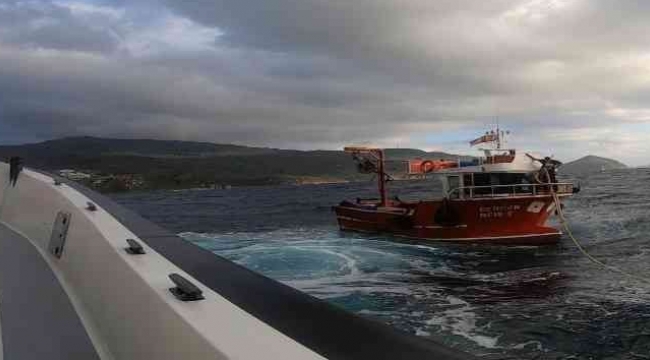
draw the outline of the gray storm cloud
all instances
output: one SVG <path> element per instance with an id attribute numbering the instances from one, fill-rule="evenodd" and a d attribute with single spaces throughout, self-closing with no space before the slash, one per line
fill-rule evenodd
<path id="1" fill-rule="evenodd" d="M 74 135 L 169 138 L 300 148 L 337 148 L 349 142 L 373 142 L 381 145 L 438 148 L 446 145 L 457 151 L 467 151 L 464 137 L 444 135 L 482 131 L 497 119 L 514 131 L 517 144 L 571 158 L 588 153 L 611 155 L 632 163 L 644 163 L 650 137 L 650 109 L 645 108 L 650 92 L 650 49 L 647 38 L 650 3 L 635 1 L 539 0 L 505 1 L 283 0 L 247 1 L 224 0 L 166 1 L 141 0 L 132 2 L 14 1 L 0 3 L 0 141 L 13 143 Z"/>

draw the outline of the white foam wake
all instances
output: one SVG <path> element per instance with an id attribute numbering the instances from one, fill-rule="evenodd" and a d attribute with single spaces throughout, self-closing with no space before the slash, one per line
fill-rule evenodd
<path id="1" fill-rule="evenodd" d="M 426 322 L 427 325 L 434 326 L 438 326 L 443 331 L 448 331 L 455 335 L 461 336 L 477 344 L 482 347 L 492 349 L 497 348 L 499 336 L 491 337 L 480 333 L 486 326 L 479 327 L 477 324 L 478 316 L 473 312 L 474 308 L 466 302 L 458 298 L 451 296 L 446 296 L 449 303 L 449 308 L 441 312 Z"/>

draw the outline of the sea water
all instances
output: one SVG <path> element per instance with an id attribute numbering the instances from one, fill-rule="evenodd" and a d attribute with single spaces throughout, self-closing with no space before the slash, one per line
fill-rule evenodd
<path id="1" fill-rule="evenodd" d="M 505 247 L 441 244 L 425 246 L 400 242 L 390 236 L 368 235 L 339 231 L 331 207 L 341 200 L 374 196 L 373 182 L 345 184 L 244 188 L 198 191 L 159 191 L 113 195 L 116 200 L 194 243 L 251 269 L 360 315 L 377 320 L 418 336 L 427 337 L 488 359 L 650 359 L 650 285 L 602 269 L 580 254 L 568 238 L 563 237 L 559 245 L 548 247 Z M 591 254 L 608 264 L 650 279 L 650 169 L 631 169 L 601 173 L 579 178 L 583 190 L 567 201 L 565 211 L 573 232 Z M 391 182 L 392 194 L 408 199 L 433 198 L 439 195 L 440 187 L 436 181 Z"/>

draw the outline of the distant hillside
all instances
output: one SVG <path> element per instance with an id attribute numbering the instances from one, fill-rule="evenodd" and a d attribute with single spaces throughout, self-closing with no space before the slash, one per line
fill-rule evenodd
<path id="1" fill-rule="evenodd" d="M 195 157 L 241 155 L 254 155 L 275 153 L 275 149 L 251 147 L 227 144 L 217 144 L 201 142 L 140 139 L 114 139 L 91 137 L 70 137 L 38 143 L 12 146 L 0 146 L 0 154 L 12 151 L 17 151 L 26 156 L 38 158 L 44 158 L 50 155 L 57 156 L 82 155 L 87 156 L 110 155 L 129 155 L 159 157 Z"/>
<path id="2" fill-rule="evenodd" d="M 213 186 L 221 184 L 242 185 L 251 185 L 355 180 L 368 178 L 368 175 L 359 174 L 350 156 L 342 151 L 298 151 L 196 142 L 135 139 L 112 139 L 88 137 L 73 137 L 37 143 L 13 146 L 0 146 L 0 157 L 21 156 L 27 166 L 47 170 L 74 169 L 102 179 L 118 175 L 129 175 L 145 188 L 179 188 Z M 404 160 L 417 157 L 436 159 L 442 158 L 453 159 L 456 155 L 441 153 L 429 153 L 416 149 L 387 149 L 388 167 L 389 172 L 396 173 L 404 172 L 406 168 Z"/>
<path id="3" fill-rule="evenodd" d="M 623 169 L 628 167 L 626 165 L 616 160 L 595 156 L 589 155 L 565 164 L 561 168 L 561 172 L 572 174 L 584 174 L 598 172 L 605 170 Z"/>

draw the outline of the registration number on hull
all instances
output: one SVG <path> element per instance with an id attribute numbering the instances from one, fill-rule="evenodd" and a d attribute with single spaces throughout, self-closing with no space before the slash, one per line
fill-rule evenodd
<path id="1" fill-rule="evenodd" d="M 479 206 L 479 219 L 504 218 L 509 218 L 513 216 L 515 212 L 521 210 L 521 205 L 495 205 L 491 206 Z"/>

